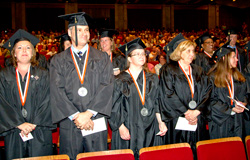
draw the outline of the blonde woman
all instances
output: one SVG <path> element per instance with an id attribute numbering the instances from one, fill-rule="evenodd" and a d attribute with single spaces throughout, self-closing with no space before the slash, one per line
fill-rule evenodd
<path id="1" fill-rule="evenodd" d="M 168 139 L 167 143 L 178 143 L 185 142 L 189 142 L 194 152 L 195 150 L 195 146 L 197 141 L 204 139 L 206 134 L 206 129 L 205 118 L 207 111 L 206 101 L 209 97 L 210 92 L 211 88 L 210 82 L 203 72 L 202 68 L 191 63 L 195 57 L 195 52 L 194 52 L 196 45 L 194 42 L 185 39 L 181 36 L 182 37 L 178 36 L 170 42 L 167 46 L 168 50 L 174 50 L 170 55 L 171 62 L 163 66 L 160 76 L 160 102 L 159 100 L 162 120 L 166 122 L 169 130 L 168 135 Z M 180 121 L 184 121 L 191 126 L 197 125 L 197 129 L 192 131 L 185 128 L 181 128 L 177 129 L 176 126 Z"/>
<path id="2" fill-rule="evenodd" d="M 113 65 L 114 73 L 114 75 L 118 75 L 122 71 L 125 69 L 125 61 L 126 61 L 124 56 L 120 53 L 115 50 L 115 46 L 113 37 L 114 35 L 117 31 L 112 29 L 104 29 L 100 31 L 100 45 L 101 51 L 106 52 L 108 54 Z"/>

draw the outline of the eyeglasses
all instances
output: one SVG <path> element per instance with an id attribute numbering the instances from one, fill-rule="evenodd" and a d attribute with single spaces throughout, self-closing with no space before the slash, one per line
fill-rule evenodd
<path id="1" fill-rule="evenodd" d="M 136 53 L 134 54 L 130 55 L 132 56 L 145 56 L 147 54 L 145 53 Z"/>

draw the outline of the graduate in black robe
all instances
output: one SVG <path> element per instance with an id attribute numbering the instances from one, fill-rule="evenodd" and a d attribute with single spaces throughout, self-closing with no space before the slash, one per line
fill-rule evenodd
<path id="1" fill-rule="evenodd" d="M 115 51 L 115 45 L 113 37 L 117 32 L 116 30 L 112 29 L 101 29 L 100 32 L 100 47 L 102 51 L 107 53 L 108 54 L 113 65 L 114 74 L 115 76 L 119 74 L 119 73 L 125 69 L 126 65 L 126 60 L 125 56 L 121 53 L 117 51 Z"/>
<path id="2" fill-rule="evenodd" d="M 217 50 L 216 50 L 214 58 L 215 58 L 217 62 L 214 68 L 212 68 L 209 74 L 212 78 L 214 83 L 210 100 L 210 105 L 209 107 L 211 111 L 209 126 L 210 136 L 211 140 L 212 139 L 227 137 L 231 137 L 240 136 L 244 141 L 245 135 L 245 128 L 244 117 L 249 117 L 249 112 L 245 110 L 241 107 L 234 101 L 228 98 L 230 97 L 240 102 L 243 106 L 247 106 L 247 100 L 248 92 L 246 80 L 242 74 L 238 71 L 237 67 L 237 63 L 238 59 L 237 59 L 235 51 L 231 49 L 225 47 L 228 45 L 226 44 Z"/>
<path id="3" fill-rule="evenodd" d="M 249 57 L 247 57 L 247 55 L 245 51 L 241 48 L 237 46 L 237 44 L 238 34 L 236 29 L 229 29 L 225 31 L 225 35 L 228 36 L 225 38 L 229 41 L 230 39 L 230 43 L 226 46 L 235 50 L 236 56 L 238 60 L 237 65 L 238 70 L 242 73 L 244 72 L 244 70 L 246 67 L 249 61 Z"/>
<path id="4" fill-rule="evenodd" d="M 247 83 L 248 90 L 250 90 L 249 86 L 250 88 L 250 63 L 248 63 L 248 64 L 244 70 L 244 75 L 246 79 Z M 245 119 L 245 134 L 246 136 L 250 135 L 250 116 L 247 115 L 249 114 L 244 114 L 245 116 L 244 121 Z M 249 53 L 250 47 L 250 42 L 248 42 L 245 46 L 244 48 L 246 49 L 247 53 Z M 247 106 L 248 105 L 249 108 L 249 103 L 250 99 L 249 95 L 247 95 L 248 102 Z"/>
<path id="5" fill-rule="evenodd" d="M 207 134 L 205 121 L 207 113 L 207 106 L 206 102 L 209 97 L 211 90 L 211 85 L 210 80 L 203 72 L 202 68 L 192 63 L 192 61 L 195 55 L 194 51 L 196 44 L 190 41 L 184 39 L 178 36 L 170 42 L 168 47 L 173 49 L 174 52 L 170 54 L 170 58 L 172 61 L 168 64 L 166 64 L 162 67 L 160 77 L 160 88 L 159 103 L 162 120 L 166 122 L 169 130 L 167 133 L 167 143 L 173 144 L 174 143 L 180 143 L 187 142 L 190 144 L 195 156 L 196 142 L 205 139 Z M 175 128 L 179 117 L 183 117 L 191 125 L 197 125 L 196 131 L 176 130 Z"/>
<path id="6" fill-rule="evenodd" d="M 77 154 L 84 152 L 102 151 L 107 149 L 107 130 L 86 136 L 82 136 L 81 130 L 92 130 L 94 126 L 93 120 L 104 117 L 105 121 L 110 115 L 112 106 L 113 83 L 114 79 L 112 65 L 107 54 L 96 49 L 88 45 L 88 41 L 90 36 L 88 24 L 86 20 L 87 15 L 84 13 L 75 13 L 73 14 L 60 16 L 69 21 L 69 26 L 68 33 L 72 41 L 72 46 L 64 51 L 56 55 L 52 58 L 50 66 L 51 80 L 51 92 L 52 114 L 52 119 L 54 123 L 59 123 L 60 127 L 60 154 L 67 154 L 72 159 L 76 159 Z"/>
<path id="7" fill-rule="evenodd" d="M 112 130 L 112 134 L 111 149 L 132 149 L 137 160 L 139 157 L 139 150 L 144 147 L 147 147 L 155 145 L 163 145 L 160 142 L 160 136 L 164 136 L 167 130 L 165 123 L 161 121 L 157 100 L 158 96 L 158 79 L 157 75 L 146 72 L 143 67 L 146 61 L 145 51 L 144 50 L 145 46 L 141 40 L 138 38 L 119 48 L 121 51 L 126 52 L 124 47 L 128 47 L 128 58 L 129 66 L 128 70 L 121 72 L 116 78 L 114 87 L 113 100 L 113 106 L 109 122 Z M 159 135 L 155 135 L 159 132 Z"/>
<path id="8" fill-rule="evenodd" d="M 6 158 L 8 160 L 15 158 L 32 157 L 50 155 L 52 154 L 52 131 L 53 127 L 52 123 L 50 103 L 49 80 L 49 76 L 48 71 L 37 66 L 37 62 L 35 58 L 35 50 L 33 45 L 34 45 L 40 41 L 35 37 L 23 30 L 19 30 L 3 45 L 11 50 L 13 47 L 12 54 L 12 58 L 16 61 L 13 61 L 14 66 L 10 66 L 3 69 L 0 73 L 0 135 L 4 137 L 5 144 Z M 25 142 L 21 138 L 31 133 L 34 138 Z"/>
<path id="9" fill-rule="evenodd" d="M 207 73 L 212 68 L 215 63 L 215 62 L 212 58 L 212 57 L 214 50 L 214 44 L 213 40 L 207 31 L 206 33 L 205 33 L 197 39 L 195 41 L 196 43 L 199 47 L 200 48 L 202 47 L 203 48 L 202 52 L 198 53 L 196 56 L 195 61 L 194 59 L 193 63 L 203 68 L 204 72 Z"/>

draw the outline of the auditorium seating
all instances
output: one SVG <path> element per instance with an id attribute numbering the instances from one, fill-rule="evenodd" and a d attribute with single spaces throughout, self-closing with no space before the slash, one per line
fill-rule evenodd
<path id="1" fill-rule="evenodd" d="M 246 149 L 248 160 L 250 160 L 250 135 L 248 135 L 247 137 L 246 135 L 245 142 Z"/>
<path id="2" fill-rule="evenodd" d="M 114 150 L 106 151 L 92 152 L 82 153 L 78 154 L 76 159 L 79 160 L 134 160 L 134 158 L 133 151 L 129 149 L 123 149 L 119 150 Z"/>
<path id="3" fill-rule="evenodd" d="M 13 159 L 16 160 L 70 160 L 69 156 L 67 155 L 52 155 L 51 156 L 47 156 L 35 157 L 25 158 Z"/>
<path id="4" fill-rule="evenodd" d="M 197 151 L 197 154 L 198 160 L 219 160 L 223 159 L 228 160 L 246 160 L 246 156 L 244 146 L 242 141 L 240 137 L 231 137 L 227 138 L 214 139 L 210 140 L 200 141 L 196 144 Z"/>
<path id="5" fill-rule="evenodd" d="M 139 159 L 142 160 L 153 160 L 151 159 L 160 160 L 193 160 L 193 154 L 190 145 L 187 143 L 179 143 L 177 144 L 172 144 L 159 146 L 149 147 L 144 148 L 140 149 L 139 153 L 140 155 Z"/>

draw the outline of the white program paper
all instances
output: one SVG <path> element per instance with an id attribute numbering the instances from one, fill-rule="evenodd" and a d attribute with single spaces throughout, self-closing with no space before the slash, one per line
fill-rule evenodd
<path id="1" fill-rule="evenodd" d="M 82 131 L 81 129 L 82 135 L 82 136 L 86 136 L 92 134 L 106 130 L 107 130 L 105 119 L 103 116 L 102 118 L 100 118 L 93 120 L 94 124 L 94 126 L 93 130 L 89 130 L 87 131 L 83 129 Z"/>
<path id="2" fill-rule="evenodd" d="M 191 125 L 189 124 L 187 119 L 183 117 L 179 117 L 175 128 L 177 130 L 181 130 L 192 131 L 196 131 L 197 127 L 197 123 L 196 125 Z"/>
<path id="3" fill-rule="evenodd" d="M 22 138 L 23 142 L 33 139 L 33 137 L 31 133 L 28 134 L 28 137 L 24 136 L 22 137 L 21 133 L 19 133 L 20 137 Z"/>

